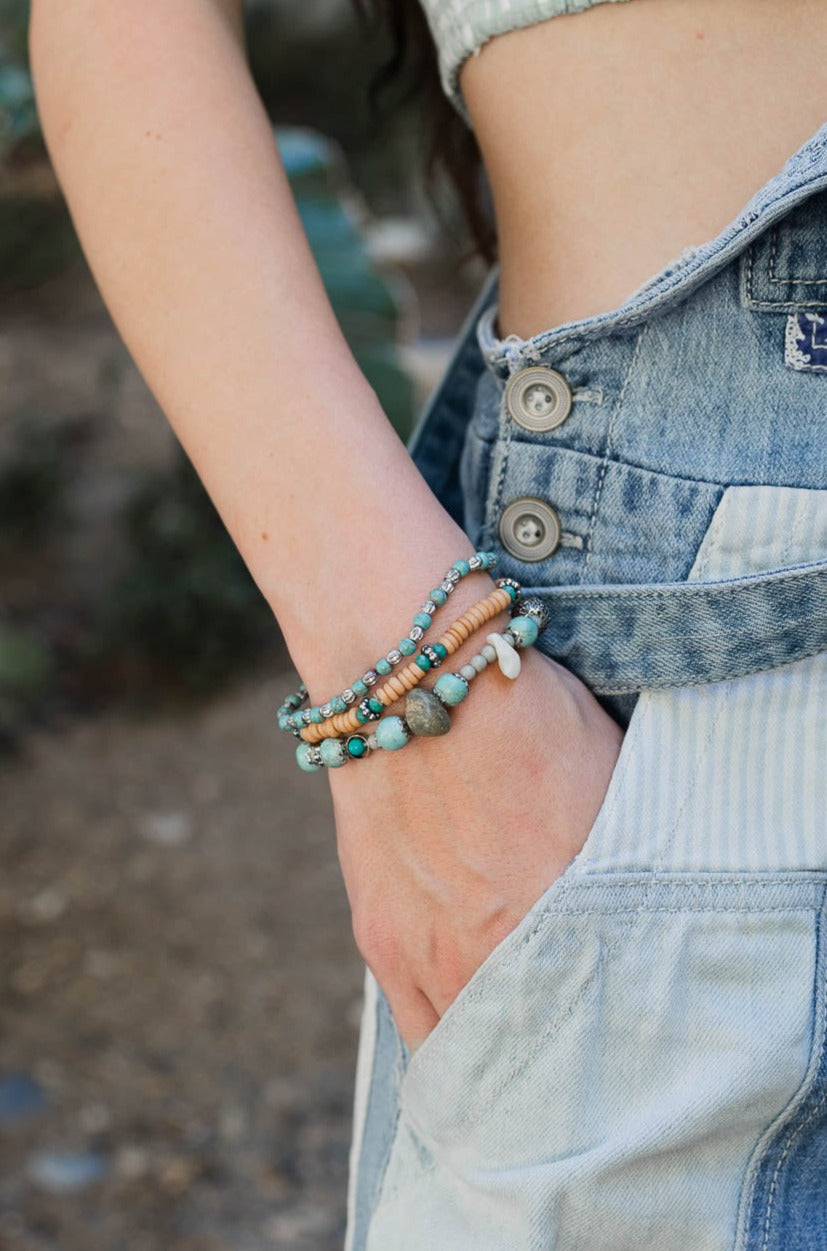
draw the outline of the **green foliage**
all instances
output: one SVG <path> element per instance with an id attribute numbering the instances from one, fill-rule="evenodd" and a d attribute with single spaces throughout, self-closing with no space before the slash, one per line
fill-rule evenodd
<path id="1" fill-rule="evenodd" d="M 0 541 L 4 547 L 13 546 L 24 547 L 33 540 L 41 539 L 48 531 L 65 518 L 65 475 L 60 440 L 54 428 L 26 415 L 18 415 L 13 427 L 9 450 L 0 464 Z"/>
<path id="2" fill-rule="evenodd" d="M 41 640 L 26 632 L 0 624 L 0 746 L 12 742 L 16 730 L 33 704 L 43 697 L 54 677 L 54 663 L 49 647 Z"/>
<path id="3" fill-rule="evenodd" d="M 206 692 L 247 668 L 265 644 L 279 640 L 271 611 L 252 580 L 189 461 L 181 454 L 172 472 L 147 475 L 137 487 L 121 519 L 129 549 L 128 566 L 107 590 L 97 614 L 96 649 L 101 658 L 115 658 L 138 674 L 197 693 Z"/>

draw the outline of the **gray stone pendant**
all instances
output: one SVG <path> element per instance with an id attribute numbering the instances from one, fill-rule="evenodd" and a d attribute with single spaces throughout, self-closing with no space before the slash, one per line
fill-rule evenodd
<path id="1" fill-rule="evenodd" d="M 447 710 L 440 700 L 429 691 L 419 688 L 413 688 L 405 697 L 405 719 L 411 732 L 415 735 L 432 737 L 446 734 L 451 728 L 450 718 Z"/>

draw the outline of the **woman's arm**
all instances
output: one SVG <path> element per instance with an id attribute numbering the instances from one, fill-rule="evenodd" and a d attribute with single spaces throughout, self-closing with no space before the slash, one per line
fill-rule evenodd
<path id="1" fill-rule="evenodd" d="M 468 540 L 433 497 L 387 420 L 341 335 L 305 238 L 264 111 L 249 75 L 240 32 L 240 0 L 59 0 L 33 0 L 30 51 L 45 137 L 93 273 L 127 345 L 182 442 L 283 629 L 291 653 L 315 700 L 326 697 L 399 638 L 435 577 L 468 548 Z M 331 773 L 339 849 L 360 949 L 388 994 L 401 1031 L 411 1043 L 421 1039 L 498 939 L 516 923 L 582 843 L 604 795 L 621 734 L 581 684 L 535 652 L 516 686 L 491 672 L 445 741 L 419 744 L 397 758 L 380 753 L 367 764 Z M 458 587 L 450 603 L 458 613 L 491 585 L 477 576 Z"/>
<path id="2" fill-rule="evenodd" d="M 249 75 L 241 39 L 241 0 L 122 0 L 115 6 L 103 0 L 34 0 L 31 30 L 32 63 L 45 138 L 90 265 L 119 330 L 204 482 L 260 588 L 281 622 L 293 657 L 308 681 L 323 687 L 334 684 L 404 624 L 409 608 L 439 569 L 467 547 L 467 540 L 426 488 L 345 343 L 309 249 L 264 110 Z M 417 543 L 408 543 L 401 519 L 416 524 Z"/>

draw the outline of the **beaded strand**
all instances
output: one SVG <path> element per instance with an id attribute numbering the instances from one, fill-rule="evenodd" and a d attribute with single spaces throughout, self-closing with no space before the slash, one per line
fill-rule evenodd
<path id="1" fill-rule="evenodd" d="M 455 653 L 470 636 L 492 619 L 511 606 L 518 593 L 510 583 L 501 586 L 469 609 L 446 630 L 436 644 L 426 648 L 400 672 L 389 679 L 377 692 L 346 712 L 335 714 L 323 723 L 307 725 L 300 731 L 301 739 L 311 744 L 353 732 L 368 721 L 378 720 L 385 708 L 404 696 L 419 683 L 430 669 L 439 667 L 447 657 Z"/>
<path id="2" fill-rule="evenodd" d="M 374 731 L 367 735 L 355 733 L 344 737 L 327 737 L 318 744 L 300 743 L 296 749 L 296 762 L 303 771 L 314 772 L 324 767 L 338 768 L 354 759 L 360 759 L 377 750 L 396 751 L 407 745 L 412 737 L 436 737 L 447 733 L 451 727 L 449 712 L 468 696 L 470 685 L 479 674 L 496 661 L 507 676 L 517 678 L 521 667 L 516 652 L 532 645 L 548 623 L 548 613 L 541 601 L 530 598 L 519 601 L 519 615 L 513 617 L 507 630 L 497 635 L 489 635 L 487 644 L 456 672 L 440 676 L 431 690 L 411 689 L 406 695 L 404 716 L 390 714 L 380 719 Z"/>
<path id="3" fill-rule="evenodd" d="M 491 570 L 498 559 L 496 553 L 480 550 L 468 559 L 457 559 L 446 572 L 439 586 L 432 588 L 420 609 L 416 612 L 408 635 L 363 674 L 340 692 L 322 703 L 306 709 L 300 709 L 308 693 L 303 683 L 297 692 L 288 696 L 277 711 L 277 723 L 280 730 L 296 732 L 313 725 L 319 725 L 336 715 L 344 714 L 358 699 L 365 702 L 380 676 L 389 676 L 397 665 L 407 656 L 413 655 L 432 622 L 433 614 L 445 603 L 457 584 L 471 572 Z"/>

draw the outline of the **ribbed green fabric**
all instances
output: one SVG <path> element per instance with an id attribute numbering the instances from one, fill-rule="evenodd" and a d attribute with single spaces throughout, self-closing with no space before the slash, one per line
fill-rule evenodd
<path id="1" fill-rule="evenodd" d="M 555 16 L 582 11 L 599 3 L 611 3 L 619 0 L 421 0 L 438 51 L 441 80 L 444 90 L 466 122 L 471 125 L 460 90 L 458 80 L 459 71 L 466 58 L 476 52 L 493 36 L 531 25 Z"/>

